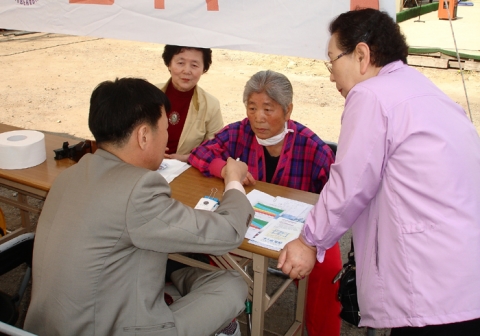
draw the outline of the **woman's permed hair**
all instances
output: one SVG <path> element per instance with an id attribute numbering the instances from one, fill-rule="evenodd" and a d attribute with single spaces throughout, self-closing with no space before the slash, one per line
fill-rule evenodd
<path id="1" fill-rule="evenodd" d="M 265 92 L 271 99 L 280 104 L 285 114 L 286 113 L 290 104 L 292 103 L 293 97 L 293 89 L 290 81 L 285 75 L 271 70 L 257 72 L 246 83 L 243 96 L 243 101 L 246 106 L 249 98 L 252 93 L 260 93 Z"/>
<path id="2" fill-rule="evenodd" d="M 407 64 L 408 48 L 404 35 L 401 33 L 400 28 L 388 14 L 377 10 L 368 8 L 369 9 L 360 9 L 347 12 L 340 15 L 331 22 L 329 29 L 331 35 L 336 34 L 338 48 L 347 53 L 352 53 L 355 49 L 358 43 L 363 42 L 369 46 L 371 54 L 371 64 L 378 67 L 382 67 L 391 62 L 399 60 Z"/>
<path id="3" fill-rule="evenodd" d="M 202 48 L 182 46 L 172 45 L 165 45 L 164 50 L 162 56 L 164 63 L 168 68 L 174 56 L 186 50 L 196 50 L 201 52 L 203 56 L 203 60 L 204 66 L 203 73 L 206 73 L 209 69 L 212 62 L 212 50 L 209 48 Z"/>

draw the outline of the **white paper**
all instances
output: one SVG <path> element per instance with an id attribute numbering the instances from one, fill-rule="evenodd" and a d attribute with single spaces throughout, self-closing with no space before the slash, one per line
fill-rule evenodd
<path id="1" fill-rule="evenodd" d="M 245 236 L 246 239 L 250 239 L 254 237 L 269 221 L 273 219 L 257 211 L 255 211 L 255 214 L 251 224 L 250 225 Z M 271 204 L 275 199 L 275 197 L 261 191 L 254 189 L 247 194 L 247 198 L 250 202 L 252 206 L 255 210 L 255 205 L 259 203 L 264 203 Z"/>
<path id="2" fill-rule="evenodd" d="M 309 213 L 313 207 L 313 205 L 291 199 L 285 198 L 279 196 L 275 198 L 274 202 L 272 204 L 280 208 L 285 209 L 281 216 L 287 218 L 297 221 L 304 222 Z"/>
<path id="3" fill-rule="evenodd" d="M 281 217 L 271 221 L 252 239 L 248 242 L 253 244 L 277 251 L 281 250 L 287 243 L 299 237 L 300 234 L 303 227 L 304 223 L 287 219 Z"/>
<path id="4" fill-rule="evenodd" d="M 246 194 L 247 198 L 253 206 L 257 203 L 261 202 L 265 202 L 270 203 L 274 201 L 275 197 L 261 191 L 255 189 Z"/>
<path id="5" fill-rule="evenodd" d="M 254 218 L 247 231 L 245 238 L 249 239 L 249 242 L 267 248 L 277 250 L 282 248 L 288 242 L 298 237 L 304 222 L 313 205 L 282 197 L 275 197 L 255 189 L 246 195 L 255 211 Z M 295 237 L 290 239 L 295 233 L 290 234 L 285 239 L 281 240 L 282 244 L 275 243 L 269 244 L 268 239 L 276 240 L 270 236 L 260 235 L 269 227 L 273 221 L 276 230 L 284 224 L 288 224 L 293 227 L 284 227 L 299 233 Z M 275 231 L 277 235 L 281 235 L 280 231 Z M 296 223 L 294 227 L 292 223 Z"/>
<path id="6" fill-rule="evenodd" d="M 191 166 L 188 164 L 184 162 L 174 159 L 164 159 L 159 169 L 157 170 L 167 181 L 169 183 Z"/>

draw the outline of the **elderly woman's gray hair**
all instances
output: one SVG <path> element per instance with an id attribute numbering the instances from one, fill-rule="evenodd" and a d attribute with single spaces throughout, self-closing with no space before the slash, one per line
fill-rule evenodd
<path id="1" fill-rule="evenodd" d="M 260 93 L 264 92 L 273 100 L 280 104 L 284 112 L 286 113 L 289 105 L 292 103 L 293 97 L 293 89 L 291 83 L 285 75 L 271 70 L 257 72 L 246 83 L 243 96 L 243 101 L 246 106 L 248 101 L 248 100 L 252 93 Z"/>

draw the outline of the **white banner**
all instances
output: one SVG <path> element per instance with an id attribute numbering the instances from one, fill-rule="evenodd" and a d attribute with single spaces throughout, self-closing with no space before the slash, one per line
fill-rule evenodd
<path id="1" fill-rule="evenodd" d="M 0 0 L 0 28 L 30 31 L 101 37 L 179 45 L 241 50 L 273 54 L 297 56 L 309 58 L 325 59 L 325 49 L 329 38 L 328 25 L 331 20 L 341 13 L 350 10 L 351 2 L 363 0 L 336 0 L 332 1 L 320 0 Z M 395 18 L 395 0 L 380 0 L 380 9 L 388 12 Z"/>

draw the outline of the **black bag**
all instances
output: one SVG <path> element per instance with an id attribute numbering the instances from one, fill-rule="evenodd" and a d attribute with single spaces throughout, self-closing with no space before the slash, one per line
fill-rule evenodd
<path id="1" fill-rule="evenodd" d="M 351 240 L 351 249 L 348 255 L 348 262 L 344 264 L 342 269 L 333 280 L 333 283 L 340 281 L 338 293 L 338 298 L 342 306 L 340 317 L 345 321 L 353 325 L 358 326 L 361 318 L 357 299 L 356 276 L 356 270 L 354 254 L 353 240 Z"/>

